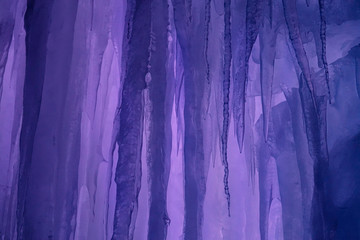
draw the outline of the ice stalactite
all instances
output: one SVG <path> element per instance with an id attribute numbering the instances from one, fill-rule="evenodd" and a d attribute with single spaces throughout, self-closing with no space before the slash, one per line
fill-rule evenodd
<path id="1" fill-rule="evenodd" d="M 125 44 L 127 53 L 125 53 L 126 58 L 124 82 L 122 92 L 122 97 L 119 116 L 120 126 L 119 132 L 117 137 L 118 151 L 118 161 L 115 176 L 115 181 L 117 185 L 116 194 L 116 201 L 114 221 L 114 226 L 112 239 L 133 239 L 134 226 L 136 221 L 138 197 L 141 180 L 141 160 L 143 113 L 143 90 L 146 86 L 145 80 L 145 76 L 148 70 L 149 51 L 151 23 L 151 6 L 149 1 L 136 0 L 132 3 L 128 2 L 127 19 L 128 25 L 132 30 L 129 36 L 124 35 L 124 39 L 129 38 Z"/>
<path id="2" fill-rule="evenodd" d="M 233 0 L 232 3 L 231 29 L 232 33 L 232 56 L 233 60 L 232 64 L 233 88 L 233 96 L 232 105 L 233 117 L 235 126 L 234 129 L 240 151 L 242 151 L 242 141 L 244 130 L 244 123 L 242 115 L 245 112 L 243 108 L 245 107 L 244 102 L 242 102 L 245 98 L 244 93 L 245 89 L 244 80 L 245 65 L 246 35 L 246 11 L 244 7 L 246 4 L 246 0 Z"/>
<path id="3" fill-rule="evenodd" d="M 0 101 L 3 89 L 3 80 L 5 68 L 7 61 L 9 49 L 12 39 L 14 26 L 15 22 L 15 16 L 17 5 L 18 0 L 6 0 L 2 2 L 2 8 L 0 11 Z"/>
<path id="4" fill-rule="evenodd" d="M 111 19 L 118 17 L 117 14 L 121 16 L 123 11 L 109 0 L 103 1 L 96 0 L 92 1 L 80 1 L 76 29 L 76 45 L 74 57 L 78 64 L 83 66 L 84 70 L 78 72 L 77 78 L 83 79 L 83 95 L 81 121 L 81 142 L 86 144 L 82 144 L 80 150 L 83 156 L 80 160 L 79 171 L 79 195 L 77 217 L 82 224 L 77 225 L 75 235 L 79 237 L 89 238 L 91 236 L 98 239 L 105 236 L 107 229 L 106 225 L 112 225 L 112 223 L 108 224 L 101 224 L 108 219 L 107 214 L 106 206 L 104 206 L 105 196 L 108 191 L 105 187 L 108 183 L 112 169 L 112 159 L 109 155 L 110 148 L 111 134 L 107 130 L 108 118 L 112 118 L 113 110 L 117 98 L 114 98 L 114 91 L 117 92 L 120 84 L 119 77 L 115 77 L 118 84 L 114 84 L 114 74 L 119 74 L 118 69 L 118 58 L 115 53 L 116 50 L 122 53 L 114 42 L 110 40 L 110 29 Z M 84 215 L 89 211 L 93 213 L 86 219 L 82 219 Z M 113 38 L 120 37 L 115 34 L 121 31 L 120 30 L 114 34 Z"/>
<path id="5" fill-rule="evenodd" d="M 271 112 L 272 116 L 272 121 L 270 121 L 268 141 L 264 142 L 264 137 L 261 133 L 261 128 L 258 123 L 258 135 L 260 135 L 258 142 L 260 149 L 258 149 L 259 174 L 260 206 L 261 235 L 263 239 L 271 239 L 269 231 L 271 224 L 269 217 L 271 212 L 270 207 L 274 199 L 279 198 L 281 205 L 281 214 L 282 222 L 276 227 L 284 230 L 274 239 L 303 239 L 304 231 L 302 221 L 302 210 L 301 191 L 299 183 L 300 178 L 298 164 L 296 160 L 296 153 L 294 147 L 294 138 L 291 130 L 292 126 L 289 106 L 284 102 L 273 107 Z"/>
<path id="6" fill-rule="evenodd" d="M 272 114 L 273 133 L 269 141 L 272 155 L 276 160 L 278 174 L 279 190 L 281 198 L 283 234 L 284 239 L 304 239 L 303 214 L 302 194 L 300 180 L 301 180 L 298 163 L 296 159 L 297 158 L 296 151 L 294 144 L 294 135 L 292 129 L 291 115 L 289 105 L 283 102 L 273 107 Z"/>
<path id="7" fill-rule="evenodd" d="M 293 134 L 296 153 L 296 157 L 299 170 L 300 177 L 302 209 L 302 221 L 303 227 L 304 239 L 311 239 L 311 229 L 310 225 L 311 215 L 311 204 L 313 192 L 313 162 L 309 154 L 304 123 L 303 118 L 302 106 L 300 96 L 298 89 L 292 88 L 294 89 L 283 89 L 284 94 L 290 110 L 291 116 L 292 130 Z"/>
<path id="8" fill-rule="evenodd" d="M 259 30 L 260 25 L 263 19 L 264 5 L 265 5 L 264 0 L 259 0 L 253 1 L 247 0 L 246 9 L 246 33 L 245 58 L 245 77 L 244 81 L 245 87 L 246 87 L 248 79 L 249 61 L 253 47 L 254 44 L 258 36 Z"/>
<path id="9" fill-rule="evenodd" d="M 72 235 L 75 238 L 82 236 L 86 238 L 84 225 L 88 225 L 88 221 L 80 217 L 84 215 L 84 208 L 82 204 L 84 201 L 84 188 L 82 180 L 83 172 L 85 170 L 82 164 L 84 158 L 83 141 L 82 137 L 85 133 L 85 127 L 83 122 L 84 110 L 84 104 L 83 102 L 86 98 L 86 88 L 88 79 L 87 76 L 89 69 L 88 58 L 89 60 L 88 45 L 87 46 L 88 38 L 88 34 L 90 30 L 90 20 L 91 10 L 90 3 L 86 3 L 82 0 L 78 0 L 78 6 L 74 29 L 73 49 L 72 54 L 71 70 L 69 78 L 72 86 L 69 90 L 68 96 L 66 100 L 66 112 L 71 116 L 76 114 L 80 121 L 79 127 L 75 122 L 75 117 L 73 117 L 73 123 L 69 125 L 71 132 L 64 132 L 64 140 L 69 139 L 69 143 L 71 142 L 75 143 L 80 142 L 79 151 L 78 167 L 77 178 L 77 201 L 75 202 L 76 216 L 75 216 L 77 223 L 73 230 Z M 74 141 L 73 137 L 79 138 Z M 76 137 L 75 133 L 80 134 Z M 79 229 L 84 229 L 83 232 Z"/>
<path id="10" fill-rule="evenodd" d="M 326 28 L 327 21 L 326 23 L 325 8 L 325 0 L 318 0 L 320 16 L 320 29 L 321 49 L 321 60 L 322 64 L 325 74 L 325 79 L 327 87 L 328 93 L 329 102 L 331 103 L 332 99 L 330 91 L 330 83 L 329 74 L 328 63 L 326 53 L 327 55 L 326 47 L 327 49 L 326 42 Z"/>
<path id="11" fill-rule="evenodd" d="M 230 72 L 232 55 L 231 52 L 231 0 L 224 0 L 224 27 L 225 25 L 224 34 L 224 64 L 223 95 L 223 126 L 221 139 L 222 145 L 222 160 L 224 167 L 224 188 L 228 206 L 228 214 L 230 217 L 230 193 L 228 183 L 229 172 L 227 151 L 228 135 L 230 119 L 229 107 L 230 101 L 230 80 L 231 76 Z"/>
<path id="12" fill-rule="evenodd" d="M 282 0 L 284 10 L 284 14 L 286 22 L 287 27 L 289 32 L 289 37 L 295 52 L 296 58 L 300 68 L 303 74 L 310 91 L 312 100 L 315 105 L 316 103 L 313 80 L 311 76 L 311 72 L 307 55 L 306 54 L 301 37 L 300 32 L 298 16 L 298 13 L 296 5 L 296 0 Z M 315 107 L 316 109 L 316 104 Z"/>
<path id="13" fill-rule="evenodd" d="M 275 159 L 270 155 L 269 147 L 264 141 L 263 137 L 260 137 L 260 140 L 257 146 L 258 170 L 259 172 L 259 188 L 260 200 L 259 204 L 260 212 L 259 220 L 260 222 L 260 231 L 261 239 L 265 240 L 269 239 L 268 236 L 269 219 L 270 207 L 273 196 L 272 192 L 274 187 L 274 183 L 273 180 L 277 178 L 276 167 Z"/>
<path id="14" fill-rule="evenodd" d="M 12 30 L 5 28 L 0 31 L 0 45 L 7 42 L 8 34 L 11 34 L 9 46 L 7 52 L 2 52 L 0 58 L 3 64 L 0 70 L 0 85 L 2 85 L 4 91 L 0 95 L 0 153 L 0 238 L 7 239 L 14 239 L 16 235 L 16 210 L 19 155 L 19 134 L 21 127 L 23 86 L 25 66 L 25 61 L 24 57 L 25 51 L 25 36 L 23 26 L 23 15 L 26 5 L 25 1 L 22 0 L 18 1 L 3 1 L 5 7 L 0 10 L 0 19 L 8 21 L 9 13 L 12 17 L 14 26 Z M 7 13 L 2 11 L 10 11 Z"/>
<path id="15" fill-rule="evenodd" d="M 234 92 L 233 96 L 234 100 L 233 108 L 234 114 L 235 129 L 238 143 L 240 151 L 242 151 L 243 146 L 245 126 L 244 123 L 245 117 L 245 113 L 246 91 L 248 78 L 249 60 L 252 50 L 254 44 L 258 35 L 260 23 L 262 18 L 262 12 L 264 3 L 263 0 L 256 0 L 254 1 L 248 0 L 246 4 L 245 31 L 239 34 L 244 34 L 245 39 L 245 43 L 238 42 L 239 46 L 239 55 L 235 56 L 242 59 L 237 60 L 234 64 L 238 63 L 240 66 L 235 66 L 234 81 Z M 239 25 L 232 24 L 234 27 Z"/>
<path id="16" fill-rule="evenodd" d="M 211 14 L 211 0 L 206 0 L 205 5 L 205 12 L 204 10 L 205 18 L 205 30 L 204 28 L 205 34 L 204 32 L 205 42 L 204 52 L 205 56 L 206 72 L 206 85 L 205 85 L 207 89 L 205 90 L 206 94 L 204 98 L 204 104 L 208 106 L 206 106 L 206 111 L 205 115 L 209 116 L 210 115 L 209 110 L 210 112 L 211 96 L 211 86 L 212 88 L 211 81 L 211 71 L 209 55 L 210 52 L 209 47 L 210 34 Z"/>
<path id="17" fill-rule="evenodd" d="M 204 92 L 206 81 L 205 41 L 207 37 L 202 35 L 205 31 L 205 18 L 200 16 L 204 16 L 205 6 L 202 2 L 193 2 L 191 11 L 199 11 L 198 15 L 191 18 L 191 22 L 186 16 L 186 6 L 184 2 L 179 0 L 173 0 L 174 16 L 174 22 L 179 43 L 181 50 L 182 62 L 184 69 L 184 125 L 185 129 L 184 140 L 184 184 L 185 204 L 184 235 L 184 239 L 202 239 L 203 206 L 206 189 L 206 182 L 208 159 L 204 159 L 204 132 L 203 120 L 204 106 L 204 96 L 207 96 Z"/>
<path id="18" fill-rule="evenodd" d="M 328 162 L 326 127 L 326 103 L 324 103 L 325 96 L 318 96 L 315 91 L 314 82 L 311 75 L 308 59 L 301 39 L 296 6 L 296 1 L 283 1 L 285 18 L 289 32 L 290 39 L 292 43 L 298 63 L 302 72 L 299 78 L 299 86 L 304 118 L 306 125 L 307 143 L 308 141 L 310 155 L 314 162 L 314 187 L 311 213 L 312 231 L 312 238 L 328 239 L 329 237 L 328 227 L 326 221 L 326 215 L 324 197 L 325 192 L 324 185 L 325 176 Z M 317 84 L 318 95 L 322 89 L 321 84 Z"/>
<path id="19" fill-rule="evenodd" d="M 360 66 L 359 35 L 356 31 L 359 24 L 360 1 L 322 0 L 151 0 L 2 0 L 0 10 L 0 239 L 122 239 L 126 240 L 141 239 L 157 240 L 174 239 L 198 240 L 207 239 L 357 239 L 360 233 L 357 229 L 360 205 L 358 149 L 359 142 Z"/>
<path id="20" fill-rule="evenodd" d="M 168 73 L 167 66 L 168 56 L 167 52 L 168 48 L 168 26 L 169 22 L 167 1 L 161 0 L 154 0 L 151 5 L 151 40 L 148 78 L 147 86 L 149 93 L 150 106 L 149 133 L 147 156 L 147 162 L 149 170 L 148 179 L 150 185 L 149 208 L 149 221 L 148 240 L 155 240 L 166 239 L 167 235 L 167 228 L 170 223 L 170 219 L 167 212 L 167 190 L 170 167 L 170 159 L 172 142 L 171 139 L 171 133 L 170 118 L 172 110 L 173 94 L 173 83 Z"/>
<path id="21" fill-rule="evenodd" d="M 270 18 L 264 17 L 260 29 L 259 37 L 260 41 L 260 73 L 261 95 L 262 100 L 263 122 L 264 120 L 263 127 L 264 136 L 265 142 L 267 139 L 271 107 L 272 95 L 272 88 L 274 75 L 274 71 L 276 48 L 276 43 L 278 27 L 278 22 Z M 267 6 L 271 8 L 273 6 Z"/>
<path id="22" fill-rule="evenodd" d="M 107 184 L 106 201 L 108 204 L 106 207 L 106 214 L 105 227 L 106 239 L 111 239 L 113 233 L 114 221 L 114 214 L 116 203 L 116 187 L 115 185 L 116 169 L 118 157 L 118 152 L 117 137 L 120 127 L 120 106 L 122 101 L 121 92 L 123 84 L 123 81 L 126 71 L 126 63 L 122 59 L 126 59 L 127 49 L 122 47 L 129 42 L 126 41 L 130 36 L 129 30 L 131 26 L 130 21 L 126 21 L 126 17 L 131 18 L 132 2 L 128 1 L 126 2 L 110 1 L 111 5 L 110 32 L 110 37 L 114 50 L 114 59 L 116 59 L 114 63 L 115 70 L 113 74 L 115 87 L 113 85 L 112 93 L 117 101 L 114 101 L 113 106 L 114 108 L 113 116 L 108 119 L 108 123 L 103 125 L 111 129 L 111 140 L 109 143 L 109 155 L 108 164 L 109 162 L 107 177 Z M 107 126 L 110 121 L 112 126 Z M 113 102 L 109 99 L 109 103 Z"/>
<path id="23" fill-rule="evenodd" d="M 314 41 L 316 49 L 317 59 L 318 64 L 317 64 L 319 68 L 323 68 L 324 67 L 322 59 L 322 44 L 320 36 L 319 26 L 313 26 L 312 29 L 312 33 L 314 37 Z"/>
<path id="24" fill-rule="evenodd" d="M 256 177 L 256 147 L 255 140 L 256 136 L 255 131 L 255 125 L 256 121 L 255 116 L 255 98 L 249 98 L 247 101 L 248 106 L 246 113 L 245 125 L 246 129 L 249 129 L 245 133 L 244 148 L 244 152 L 246 163 L 248 174 L 248 179 L 250 182 L 252 187 L 256 186 L 255 185 Z M 262 140 L 265 142 L 264 138 Z"/>
<path id="25" fill-rule="evenodd" d="M 302 106 L 302 109 L 305 122 L 307 139 L 310 155 L 313 159 L 314 183 L 312 206 L 311 212 L 312 236 L 315 239 L 330 239 L 329 226 L 327 226 L 325 194 L 325 183 L 324 183 L 327 172 L 328 166 L 327 132 L 326 113 L 326 97 L 322 95 L 316 97 L 316 102 L 318 103 L 313 103 L 310 91 L 306 82 L 305 78 L 302 73 L 300 76 L 300 83 L 299 88 Z M 315 109 L 315 104 L 318 106 Z"/>

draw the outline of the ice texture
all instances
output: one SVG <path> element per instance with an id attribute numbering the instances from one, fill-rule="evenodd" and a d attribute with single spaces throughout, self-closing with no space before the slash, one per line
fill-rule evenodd
<path id="1" fill-rule="evenodd" d="M 324 0 L 126 0 L 0 0 L 0 239 L 39 240 L 45 239 L 112 240 L 216 240 L 242 239 L 261 240 L 360 239 L 360 66 L 360 1 Z"/>

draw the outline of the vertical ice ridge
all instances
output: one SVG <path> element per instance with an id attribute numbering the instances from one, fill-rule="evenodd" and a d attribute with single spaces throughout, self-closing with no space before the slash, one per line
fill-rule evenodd
<path id="1" fill-rule="evenodd" d="M 58 35 L 63 36 L 56 42 L 60 45 L 67 46 L 67 51 L 64 51 L 59 48 L 56 60 L 48 63 L 55 66 L 61 74 L 58 78 L 51 76 L 51 78 L 65 86 L 61 95 L 57 101 L 61 108 L 59 115 L 63 117 L 58 120 L 58 129 L 60 130 L 56 139 L 58 146 L 59 158 L 57 159 L 56 174 L 55 207 L 56 209 L 54 213 L 55 216 L 53 238 L 66 239 L 70 238 L 71 234 L 74 230 L 75 225 L 72 221 L 76 214 L 77 191 L 78 169 L 80 154 L 80 144 L 81 108 L 83 92 L 83 82 L 72 74 L 76 75 L 78 68 L 75 67 L 74 56 L 76 56 L 74 52 L 75 34 L 76 17 L 78 10 L 78 0 L 67 3 L 63 2 L 59 7 L 58 3 L 54 3 L 53 11 L 56 9 L 60 16 L 66 11 L 67 16 L 67 20 L 63 25 L 63 30 L 59 31 Z M 50 77 L 45 80 L 49 82 Z M 56 22 L 61 21 L 61 18 Z M 57 91 L 60 91 L 60 86 Z M 49 156 L 44 158 L 50 158 Z"/>
<path id="2" fill-rule="evenodd" d="M 178 53 L 181 52 L 180 47 L 177 41 L 175 41 L 174 48 L 176 53 L 174 58 L 176 62 L 179 62 L 179 64 L 176 68 L 174 74 L 174 78 L 176 79 L 175 84 L 175 98 L 174 102 L 176 110 L 177 122 L 177 154 L 179 153 L 181 140 L 182 139 L 184 130 L 183 131 L 184 126 L 182 114 L 183 107 L 184 83 L 184 72 L 183 67 L 181 63 L 181 54 Z"/>
<path id="3" fill-rule="evenodd" d="M 42 239 L 53 238 L 69 238 L 74 226 L 71 221 L 75 213 L 74 205 L 76 201 L 77 183 L 77 169 L 79 158 L 79 147 L 80 143 L 79 134 L 80 127 L 79 110 L 75 107 L 80 105 L 81 99 L 74 96 L 79 96 L 71 90 L 82 91 L 81 86 L 74 86 L 70 78 L 74 38 L 74 30 L 78 1 L 56 1 L 49 12 L 50 22 L 45 34 L 49 34 L 46 42 L 42 42 L 43 46 L 33 51 L 44 51 L 46 55 L 45 60 L 44 78 L 39 116 L 34 141 L 31 164 L 28 168 L 29 178 L 27 183 L 29 194 L 26 199 L 24 219 L 24 238 Z M 43 3 L 38 5 L 36 0 L 34 13 L 45 7 Z M 42 27 L 33 22 L 35 28 Z M 68 15 L 66 19 L 62 18 L 64 13 Z M 72 104 L 66 104 L 68 99 Z M 31 60 L 36 62 L 36 58 Z"/>
<path id="4" fill-rule="evenodd" d="M 186 4 L 180 0 L 173 0 L 174 16 L 174 22 L 181 51 L 184 74 L 184 176 L 185 214 L 183 231 L 185 239 L 202 239 L 203 209 L 206 186 L 207 166 L 208 159 L 204 158 L 204 141 L 203 136 L 204 134 L 203 113 L 206 112 L 204 101 L 206 78 L 205 43 L 206 40 L 204 35 L 205 29 L 205 3 L 201 2 L 193 2 L 193 8 L 201 12 L 196 15 L 203 17 L 192 18 L 191 21 L 186 17 Z"/>
<path id="5" fill-rule="evenodd" d="M 321 59 L 324 71 L 325 71 L 325 77 L 327 88 L 329 101 L 331 104 L 332 98 L 330 90 L 330 85 L 329 72 L 327 58 L 326 53 L 327 55 L 326 46 L 326 25 L 325 6 L 325 0 L 318 0 L 320 16 L 320 29 L 321 49 Z"/>
<path id="6" fill-rule="evenodd" d="M 223 91 L 223 126 L 221 138 L 222 150 L 222 162 L 224 166 L 224 189 L 227 201 L 228 214 L 230 217 L 230 194 L 228 182 L 229 174 L 228 157 L 227 152 L 228 148 L 227 143 L 228 145 L 228 136 L 230 115 L 229 110 L 230 86 L 230 79 L 231 77 L 230 72 L 232 55 L 231 52 L 231 0 L 225 0 L 224 3 L 224 49 L 224 68 Z"/>
<path id="7" fill-rule="evenodd" d="M 313 189 L 312 182 L 313 184 L 313 169 L 312 160 L 309 154 L 309 150 L 306 137 L 305 128 L 303 121 L 303 117 L 302 106 L 300 97 L 299 90 L 294 88 L 292 90 L 283 88 L 284 95 L 289 106 L 291 116 L 292 130 L 294 138 L 295 147 L 297 162 L 299 170 L 301 185 L 303 216 L 304 235 L 304 239 L 310 239 L 311 235 L 310 222 L 311 204 Z"/>
<path id="8" fill-rule="evenodd" d="M 323 68 L 324 66 L 322 59 L 322 43 L 320 33 L 320 26 L 315 26 L 317 27 L 312 27 L 312 33 L 314 37 L 314 41 L 316 50 L 317 60 L 317 64 L 319 68 Z"/>
<path id="9" fill-rule="evenodd" d="M 311 94 L 303 74 L 300 74 L 300 83 L 299 88 L 304 118 L 305 122 L 307 139 L 310 155 L 314 162 L 314 186 L 311 217 L 312 231 L 312 237 L 315 239 L 329 239 L 330 235 L 329 228 L 327 225 L 327 221 L 325 207 L 325 185 L 324 181 L 327 173 L 328 163 L 327 135 L 326 110 L 326 96 L 319 96 L 317 99 L 317 109 L 312 101 Z"/>
<path id="10" fill-rule="evenodd" d="M 313 104 L 316 104 L 313 82 L 310 69 L 309 63 L 303 44 L 300 33 L 298 14 L 296 4 L 296 0 L 282 0 L 285 19 L 289 33 L 289 37 L 295 52 L 296 58 L 300 68 L 303 74 L 310 91 L 311 97 L 313 100 Z M 316 105 L 315 106 L 316 109 Z"/>
<path id="11" fill-rule="evenodd" d="M 168 30 L 168 4 L 166 0 L 155 0 L 151 5 L 151 30 L 152 34 L 150 51 L 149 70 L 150 77 L 147 83 L 151 105 L 148 146 L 148 157 L 147 162 L 149 169 L 150 197 L 149 198 L 149 221 L 148 240 L 155 240 L 166 239 L 168 226 L 170 221 L 167 211 L 167 189 L 169 174 L 171 146 L 171 139 L 169 139 L 169 131 L 171 131 L 169 124 L 170 119 L 168 117 L 171 111 L 169 107 L 168 101 L 174 97 L 169 92 L 169 85 L 171 85 L 171 79 L 168 78 L 167 71 Z"/>
<path id="12" fill-rule="evenodd" d="M 22 0 L 20 1 L 13 1 L 2 1 L 2 7 L 0 10 L 0 19 L 7 21 L 11 18 L 14 22 L 14 26 L 12 30 L 6 29 L 2 29 L 8 31 L 12 38 L 7 53 L 3 52 L 6 56 L 6 61 L 4 58 L 4 67 L 0 76 L 0 81 L 3 85 L 4 92 L 0 93 L 0 153 L 1 151 L 0 160 L 0 239 L 14 239 L 16 235 L 16 206 L 18 179 L 19 149 L 19 135 L 21 129 L 22 103 L 23 86 L 25 66 L 25 36 L 23 26 L 24 23 L 23 18 L 26 2 Z M 7 40 L 8 34 L 0 29 L 0 42 L 5 43 Z M 0 58 L 5 56 L 0 53 Z"/>
<path id="13" fill-rule="evenodd" d="M 140 188 L 141 178 L 141 159 L 142 137 L 143 113 L 143 98 L 142 93 L 145 86 L 145 77 L 147 70 L 149 55 L 150 34 L 151 10 L 150 1 L 135 0 L 134 7 L 133 17 L 128 15 L 127 21 L 130 21 L 132 32 L 131 36 L 128 40 L 126 57 L 126 71 L 122 93 L 122 97 L 120 111 L 120 128 L 117 138 L 117 142 L 119 146 L 118 153 L 118 161 L 115 176 L 115 181 L 117 186 L 116 193 L 116 202 L 114 220 L 114 227 L 112 239 L 133 239 L 134 226 L 136 218 L 138 197 Z M 131 7 L 126 11 L 133 11 Z M 131 6 L 131 2 L 129 2 L 128 6 Z"/>
<path id="14" fill-rule="evenodd" d="M 14 25 L 15 21 L 14 17 L 10 12 L 10 16 L 5 16 L 4 18 L 6 19 L 0 19 L 0 100 L 1 102 L 1 98 L 3 89 L 3 77 L 8 57 L 8 53 L 12 38 L 13 34 Z M 11 9 L 11 3 L 3 5 L 4 9 L 8 8 Z"/>
<path id="15" fill-rule="evenodd" d="M 263 117 L 263 132 L 265 141 L 267 141 L 268 135 L 269 121 L 271 108 L 272 94 L 272 89 L 274 74 L 274 69 L 276 48 L 277 28 L 272 25 L 271 21 L 264 17 L 262 26 L 260 28 L 259 39 L 260 37 L 260 74 L 261 94 Z"/>
<path id="16" fill-rule="evenodd" d="M 17 217 L 17 239 L 24 239 L 26 230 L 24 225 L 25 217 L 25 205 L 28 194 L 28 183 L 34 143 L 35 134 L 38 122 L 41 102 L 45 71 L 46 51 L 46 47 L 48 39 L 49 23 L 53 1 L 41 1 L 29 0 L 27 3 L 27 9 L 24 18 L 24 26 L 26 33 L 26 37 L 25 41 L 26 47 L 26 64 L 23 101 L 23 116 L 20 137 L 20 148 L 19 171 L 18 190 L 17 209 L 16 213 Z"/>
<path id="17" fill-rule="evenodd" d="M 19 113 L 19 106 L 17 106 L 15 98 L 19 99 L 20 94 L 14 86 L 18 85 L 19 80 L 16 76 L 14 69 L 21 71 L 22 70 L 19 66 L 19 59 L 22 59 L 22 56 L 18 57 L 17 49 L 19 45 L 16 39 L 18 32 L 14 24 L 18 25 L 21 20 L 16 16 L 18 11 L 17 4 L 21 10 L 21 4 L 16 1 L 7 0 L 1 2 L 2 8 L 0 11 L 0 124 L 2 129 L 0 131 L 0 191 L 0 238 L 10 239 L 10 233 L 7 232 L 11 223 L 12 214 L 13 195 L 16 182 L 14 176 L 15 167 L 18 162 L 13 158 L 14 146 L 18 141 L 16 140 L 18 127 L 18 122 L 20 118 Z M 6 89 L 6 91 L 3 96 L 3 89 Z M 12 72 L 7 75 L 6 72 Z"/>
<path id="18" fill-rule="evenodd" d="M 268 240 L 268 225 L 269 220 L 268 218 L 270 209 L 271 191 L 272 187 L 273 169 L 272 167 L 274 159 L 270 155 L 268 148 L 265 142 L 261 141 L 257 146 L 258 150 L 258 155 L 259 163 L 258 161 L 259 181 L 259 210 L 260 234 L 262 240 Z"/>

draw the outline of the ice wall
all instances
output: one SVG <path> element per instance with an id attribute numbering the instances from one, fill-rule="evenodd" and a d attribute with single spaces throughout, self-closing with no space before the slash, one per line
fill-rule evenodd
<path id="1" fill-rule="evenodd" d="M 139 240 L 181 239 L 190 240 L 249 239 L 254 240 L 356 239 L 360 239 L 360 164 L 360 2 L 335 0 L 121 0 L 0 0 L 0 239 L 80 239 L 89 240 L 110 239 Z"/>

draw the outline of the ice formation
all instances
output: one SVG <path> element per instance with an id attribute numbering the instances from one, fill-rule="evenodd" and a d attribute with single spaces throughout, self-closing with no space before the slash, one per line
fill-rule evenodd
<path id="1" fill-rule="evenodd" d="M 360 0 L 204 0 L 2 0 L 0 10 L 0 239 L 112 240 L 178 240 L 228 240 L 233 239 L 256 240 L 360 239 L 360 93 Z"/>

